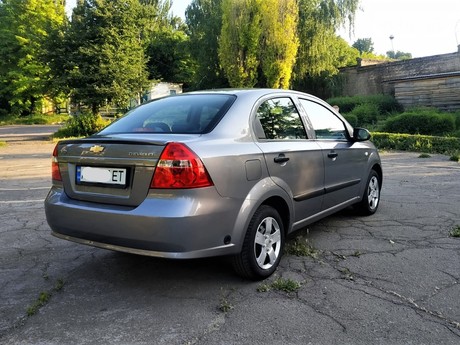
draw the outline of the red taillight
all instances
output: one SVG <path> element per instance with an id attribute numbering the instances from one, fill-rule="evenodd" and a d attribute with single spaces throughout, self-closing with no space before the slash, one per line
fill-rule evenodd
<path id="1" fill-rule="evenodd" d="M 198 156 L 185 145 L 180 143 L 168 143 L 159 158 L 150 187 L 153 188 L 176 188 L 197 188 L 211 186 L 213 184 L 202 162 Z"/>
<path id="2" fill-rule="evenodd" d="M 52 180 L 62 181 L 62 178 L 60 172 L 57 158 L 58 154 L 58 150 L 57 149 L 58 145 L 56 145 L 53 151 L 52 166 Z"/>

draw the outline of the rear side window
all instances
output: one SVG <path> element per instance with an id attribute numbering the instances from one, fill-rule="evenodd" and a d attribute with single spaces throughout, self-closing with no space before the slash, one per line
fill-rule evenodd
<path id="1" fill-rule="evenodd" d="M 129 112 L 126 115 L 103 130 L 99 134 L 104 135 L 118 133 L 136 133 L 140 132 L 149 133 L 174 133 L 197 134 L 207 133 L 213 129 L 230 107 L 235 100 L 235 96 L 229 95 L 206 95 L 186 95 L 174 96 L 156 100 L 140 106 Z"/>
<path id="2" fill-rule="evenodd" d="M 265 101 L 258 107 L 255 128 L 256 133 L 259 139 L 285 140 L 300 139 L 306 139 L 306 133 L 299 114 L 291 99 L 286 97 L 287 98 L 276 98 Z"/>
<path id="3" fill-rule="evenodd" d="M 317 139 L 337 140 L 346 139 L 346 129 L 344 123 L 331 111 L 325 107 L 315 102 L 302 99 L 300 101 L 304 109 L 305 109 L 314 129 Z"/>

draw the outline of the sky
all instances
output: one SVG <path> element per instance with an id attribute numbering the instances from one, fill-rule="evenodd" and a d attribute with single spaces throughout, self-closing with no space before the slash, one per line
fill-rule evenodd
<path id="1" fill-rule="evenodd" d="M 356 16 L 354 29 L 351 33 L 347 30 L 340 30 L 339 34 L 352 45 L 358 38 L 371 38 L 374 45 L 374 53 L 385 55 L 387 51 L 393 50 L 411 53 L 413 57 L 419 57 L 450 53 L 456 52 L 460 43 L 460 0 L 361 0 Z M 185 10 L 192 0 L 173 0 L 172 12 L 177 16 L 184 18 Z M 67 7 L 72 8 L 77 0 L 67 0 Z"/>

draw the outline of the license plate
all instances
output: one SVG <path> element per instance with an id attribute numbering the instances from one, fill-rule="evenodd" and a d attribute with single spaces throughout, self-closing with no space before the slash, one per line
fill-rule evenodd
<path id="1" fill-rule="evenodd" d="M 97 167 L 77 166 L 77 172 L 76 177 L 77 179 L 77 183 L 98 183 L 116 185 L 126 185 L 126 180 L 127 170 L 123 168 L 105 168 Z"/>

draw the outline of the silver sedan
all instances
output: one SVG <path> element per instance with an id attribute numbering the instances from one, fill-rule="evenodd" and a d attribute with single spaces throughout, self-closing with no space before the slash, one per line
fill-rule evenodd
<path id="1" fill-rule="evenodd" d="M 164 258 L 183 259 L 230 255 L 237 273 L 251 279 L 264 279 L 275 271 L 280 261 L 286 236 L 292 232 L 333 213 L 352 205 L 365 215 L 375 214 L 379 204 L 382 175 L 380 158 L 367 130 L 351 127 L 344 118 L 325 102 L 311 95 L 288 90 L 249 89 L 193 92 L 159 99 L 139 106 L 95 135 L 85 139 L 61 141 L 55 146 L 52 165 L 52 187 L 45 201 L 46 216 L 53 235 L 66 240 L 112 250 Z"/>

